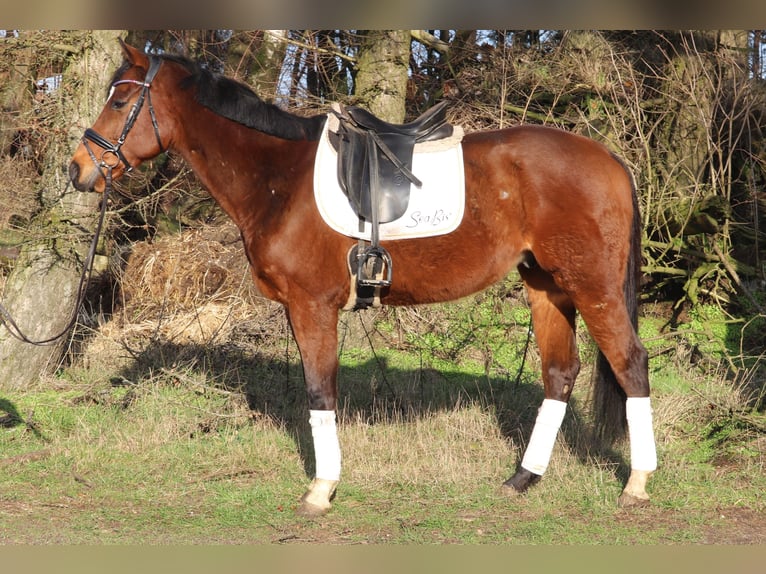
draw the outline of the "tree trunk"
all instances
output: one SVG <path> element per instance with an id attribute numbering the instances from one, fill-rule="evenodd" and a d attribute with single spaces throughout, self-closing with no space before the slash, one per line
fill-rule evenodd
<path id="1" fill-rule="evenodd" d="M 411 43 L 411 34 L 409 30 L 373 30 L 367 32 L 357 57 L 356 93 L 358 104 L 368 109 L 376 115 L 390 122 L 404 122 L 405 104 Z"/>
<path id="2" fill-rule="evenodd" d="M 83 33 L 80 51 L 65 71 L 61 86 L 57 92 L 58 107 L 57 122 L 66 126 L 63 136 L 55 139 L 46 153 L 41 183 L 42 210 L 29 227 L 34 238 L 25 244 L 6 283 L 3 303 L 25 334 L 32 340 L 45 339 L 61 331 L 69 320 L 77 297 L 77 289 L 85 253 L 90 243 L 97 219 L 100 195 L 73 191 L 63 193 L 67 184 L 66 168 L 69 158 L 86 127 L 92 124 L 103 106 L 110 75 L 122 60 L 117 38 L 126 35 L 119 31 L 93 31 Z M 0 333 L 0 388 L 24 388 L 37 382 L 40 376 L 58 363 L 68 339 L 64 337 L 51 346 L 34 346 L 14 339 L 5 328 Z"/>
<path id="3" fill-rule="evenodd" d="M 287 47 L 287 30 L 264 30 L 262 41 L 255 55 L 255 61 L 256 65 L 247 79 L 248 83 L 266 100 L 274 100 L 279 92 L 279 83 L 282 65 Z"/>

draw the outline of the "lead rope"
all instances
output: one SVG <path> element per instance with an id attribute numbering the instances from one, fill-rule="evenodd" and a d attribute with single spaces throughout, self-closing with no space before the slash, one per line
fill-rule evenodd
<path id="1" fill-rule="evenodd" d="M 21 330 L 13 318 L 4 306 L 0 303 L 0 321 L 14 338 L 22 342 L 37 346 L 51 345 L 64 336 L 76 323 L 79 310 L 83 303 L 92 272 L 97 246 L 105 218 L 108 201 L 108 196 L 112 187 L 112 166 L 106 166 L 105 179 L 106 183 L 102 199 L 101 209 L 94 236 L 85 261 L 78 285 L 78 296 L 70 318 L 68 322 L 61 332 L 54 336 L 40 340 L 32 340 Z"/>

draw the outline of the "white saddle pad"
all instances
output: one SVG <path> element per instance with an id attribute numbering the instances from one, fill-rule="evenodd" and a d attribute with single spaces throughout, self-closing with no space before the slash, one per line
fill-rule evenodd
<path id="1" fill-rule="evenodd" d="M 448 146 L 443 142 L 428 142 L 416 144 L 413 158 L 412 173 L 422 181 L 422 188 L 412 185 L 408 207 L 404 215 L 399 219 L 379 225 L 380 240 L 412 239 L 446 234 L 458 228 L 464 214 L 465 194 L 462 148 L 460 141 L 461 129 L 455 126 L 457 136 Z M 317 206 L 322 217 L 332 229 L 344 235 L 369 241 L 371 237 L 371 224 L 365 221 L 364 229 L 360 230 L 359 217 L 355 214 L 347 197 L 339 185 L 337 175 L 337 154 L 329 141 L 328 132 L 335 117 L 329 113 L 316 155 L 314 177 L 314 193 Z"/>

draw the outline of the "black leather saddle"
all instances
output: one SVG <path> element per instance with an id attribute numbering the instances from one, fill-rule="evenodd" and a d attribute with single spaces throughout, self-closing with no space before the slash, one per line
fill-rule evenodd
<path id="1" fill-rule="evenodd" d="M 452 134 L 452 126 L 446 122 L 446 110 L 448 102 L 444 101 L 430 108 L 420 116 L 409 123 L 397 124 L 386 122 L 365 109 L 358 107 L 347 107 L 346 110 L 356 123 L 365 128 L 380 133 L 394 133 L 413 137 L 418 141 L 433 141 L 447 137 Z"/>
<path id="2" fill-rule="evenodd" d="M 390 255 L 379 243 L 379 225 L 398 219 L 405 214 L 409 201 L 411 186 L 422 187 L 422 182 L 411 172 L 415 143 L 441 139 L 451 136 L 454 128 L 446 120 L 446 101 L 432 107 L 412 122 L 401 124 L 388 123 L 359 107 L 342 107 L 335 112 L 339 120 L 338 133 L 331 133 L 330 141 L 338 153 L 338 182 L 360 220 L 360 229 L 364 229 L 365 221 L 371 225 L 371 239 L 368 246 L 362 241 L 352 250 L 349 263 L 357 285 L 357 309 L 367 306 L 372 299 L 372 290 L 390 286 L 392 279 L 392 261 Z"/>
<path id="3" fill-rule="evenodd" d="M 395 124 L 383 121 L 370 112 L 358 107 L 343 107 L 338 115 L 340 123 L 335 146 L 338 152 L 338 179 L 341 188 L 347 196 L 356 213 L 363 219 L 371 222 L 384 223 L 398 219 L 404 214 L 408 206 L 411 183 L 420 188 L 421 182 L 411 170 L 414 147 L 416 143 L 441 139 L 451 136 L 454 127 L 445 120 L 448 102 L 444 101 L 430 108 L 415 120 L 405 124 Z M 373 200 L 373 188 L 377 184 L 377 201 Z"/>

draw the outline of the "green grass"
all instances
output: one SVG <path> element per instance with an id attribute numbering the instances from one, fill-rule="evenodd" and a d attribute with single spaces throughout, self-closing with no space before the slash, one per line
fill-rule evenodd
<path id="1" fill-rule="evenodd" d="M 125 409 L 109 403 L 103 391 L 101 405 L 86 401 L 74 390 L 3 393 L 27 422 L 0 432 L 3 466 L 0 489 L 3 506 L 0 534 L 3 542 L 114 543 L 242 543 L 303 542 L 425 544 L 658 544 L 700 542 L 716 508 L 736 506 L 764 510 L 763 456 L 746 444 L 737 465 L 718 469 L 713 462 L 725 437 L 714 435 L 706 442 L 696 440 L 708 429 L 690 423 L 668 442 L 660 441 L 661 469 L 649 485 L 655 505 L 629 513 L 614 504 L 622 486 L 616 461 L 580 460 L 561 439 L 544 480 L 526 496 L 508 500 L 496 491 L 500 483 L 511 474 L 518 455 L 512 439 L 500 433 L 494 408 L 471 400 L 435 410 L 367 417 L 345 415 L 339 432 L 344 446 L 344 475 L 332 513 L 316 521 L 303 521 L 292 512 L 308 480 L 297 432 L 266 417 L 253 420 L 236 397 L 204 396 L 181 387 L 154 385 Z M 39 460 L 10 459 L 42 451 L 48 453 Z M 667 431 L 661 416 L 658 421 L 660 437 Z M 475 390 L 462 385 L 460 392 L 470 395 Z"/>
<path id="2" fill-rule="evenodd" d="M 292 543 L 375 544 L 611 545 L 708 543 L 723 539 L 765 541 L 766 524 L 755 519 L 766 511 L 763 433 L 758 431 L 759 412 L 746 410 L 738 389 L 721 372 L 699 371 L 666 352 L 655 353 L 650 363 L 660 468 L 650 481 L 651 507 L 627 510 L 615 506 L 627 473 L 625 444 L 601 451 L 590 442 L 587 373 L 582 374 L 546 477 L 524 497 L 506 498 L 497 489 L 514 471 L 543 396 L 534 349 L 530 351 L 523 375 L 517 379 L 527 327 L 524 314 L 496 314 L 499 323 L 492 344 L 481 335 L 469 336 L 469 327 L 484 327 L 495 302 L 480 299 L 447 311 L 419 332 L 410 329 L 408 312 L 390 313 L 369 336 L 346 339 L 341 352 L 339 433 L 343 450 L 343 475 L 331 513 L 310 522 L 293 513 L 312 473 L 313 459 L 302 380 L 294 346 L 271 353 L 261 349 L 248 355 L 230 345 L 205 349 L 210 361 L 189 360 L 200 355 L 195 347 L 167 345 L 140 355 L 141 362 L 101 371 L 72 366 L 33 390 L 0 392 L 0 543 L 125 544 L 288 544 Z M 650 319 L 642 323 L 642 335 L 650 340 L 657 327 Z M 451 337 L 467 342 L 465 348 L 443 340 Z"/>

